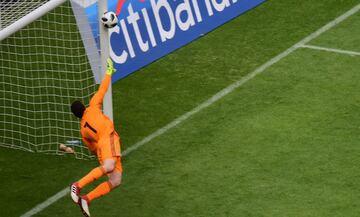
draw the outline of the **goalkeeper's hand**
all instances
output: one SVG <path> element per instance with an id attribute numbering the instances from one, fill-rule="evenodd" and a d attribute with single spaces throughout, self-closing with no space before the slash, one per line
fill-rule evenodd
<path id="1" fill-rule="evenodd" d="M 109 57 L 107 60 L 107 67 L 106 74 L 112 76 L 112 74 L 116 72 L 116 70 L 113 66 L 113 63 L 111 59 Z"/>

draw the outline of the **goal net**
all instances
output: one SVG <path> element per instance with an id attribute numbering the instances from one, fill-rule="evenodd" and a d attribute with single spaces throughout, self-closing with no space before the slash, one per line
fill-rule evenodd
<path id="1" fill-rule="evenodd" d="M 90 154 L 86 147 L 80 142 L 79 121 L 72 114 L 70 108 L 71 102 L 77 99 L 83 101 L 87 106 L 90 98 L 97 88 L 88 58 L 77 25 L 83 25 L 73 14 L 70 2 L 66 1 L 62 4 L 10 36 L 0 41 L 0 146 L 34 152 L 39 152 L 63 154 L 58 148 L 59 143 L 69 143 L 74 146 L 77 158 L 89 158 Z M 0 31 L 9 26 L 19 19 L 48 2 L 43 0 L 32 0 L 28 1 L 18 0 L 8 0 L 0 2 Z"/>

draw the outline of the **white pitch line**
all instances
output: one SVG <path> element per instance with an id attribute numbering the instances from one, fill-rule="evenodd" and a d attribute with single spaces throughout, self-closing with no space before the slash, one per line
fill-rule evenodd
<path id="1" fill-rule="evenodd" d="M 360 52 L 346 50 L 338 49 L 323 47 L 312 45 L 303 45 L 298 47 L 302 48 L 306 48 L 311 49 L 320 50 L 324 51 L 337 53 L 350 55 L 353 56 L 360 56 Z"/>
<path id="2" fill-rule="evenodd" d="M 170 123 L 156 131 L 142 140 L 132 146 L 123 152 L 122 151 L 122 156 L 125 156 L 136 150 L 145 144 L 149 142 L 155 138 L 163 134 L 172 128 L 176 126 L 198 112 L 208 107 L 217 101 L 241 86 L 245 83 L 253 78 L 257 75 L 261 73 L 268 68 L 281 60 L 297 49 L 310 41 L 314 39 L 326 31 L 332 28 L 346 19 L 360 10 L 360 3 L 342 15 L 335 19 L 300 41 L 280 54 L 271 59 L 267 62 L 256 69 L 239 80 L 230 85 L 213 96 L 192 110 L 179 117 Z M 69 191 L 69 186 L 45 201 L 39 204 L 29 211 L 19 217 L 30 217 L 40 212 L 66 195 Z"/>
<path id="3" fill-rule="evenodd" d="M 50 205 L 54 203 L 69 193 L 70 192 L 69 188 L 71 187 L 67 187 L 54 195 L 50 197 L 45 201 L 44 202 L 39 204 L 29 211 L 22 215 L 20 216 L 23 217 L 29 217 L 34 215 L 40 212 L 46 208 Z"/>

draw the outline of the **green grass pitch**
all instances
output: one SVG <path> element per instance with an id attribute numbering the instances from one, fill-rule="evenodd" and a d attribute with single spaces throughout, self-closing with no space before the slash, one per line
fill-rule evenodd
<path id="1" fill-rule="evenodd" d="M 360 57 L 304 48 L 300 48 L 289 55 L 219 101 L 127 156 L 123 159 L 124 173 L 122 185 L 108 195 L 92 202 L 90 209 L 92 216 L 108 217 L 112 216 L 147 217 L 153 216 L 176 217 L 210 216 L 279 217 L 355 217 L 359 216 L 360 174 L 360 94 Z M 121 135 L 124 150 L 198 105 L 219 91 L 247 74 L 359 3 L 357 0 L 269 0 L 264 4 L 224 25 L 203 37 L 113 85 L 114 116 L 117 130 Z M 95 161 L 76 160 L 69 156 L 51 156 L 1 148 L 0 155 L 1 216 L 19 216 L 56 193 L 97 165 Z M 308 43 L 312 45 L 360 52 L 360 12 Z M 64 197 L 36 215 L 40 217 L 51 216 L 82 216 L 69 197 Z"/>

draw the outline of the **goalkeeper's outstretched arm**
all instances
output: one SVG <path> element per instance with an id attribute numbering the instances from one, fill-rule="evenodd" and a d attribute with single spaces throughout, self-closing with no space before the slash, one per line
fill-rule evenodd
<path id="1" fill-rule="evenodd" d="M 99 88 L 97 92 L 92 98 L 90 102 L 90 106 L 96 106 L 101 107 L 102 103 L 103 103 L 103 99 L 107 91 L 111 81 L 111 77 L 114 72 L 116 72 L 116 69 L 114 69 L 113 64 L 113 63 L 110 58 L 107 61 L 107 71 L 106 71 L 104 79 L 103 79 Z"/>

